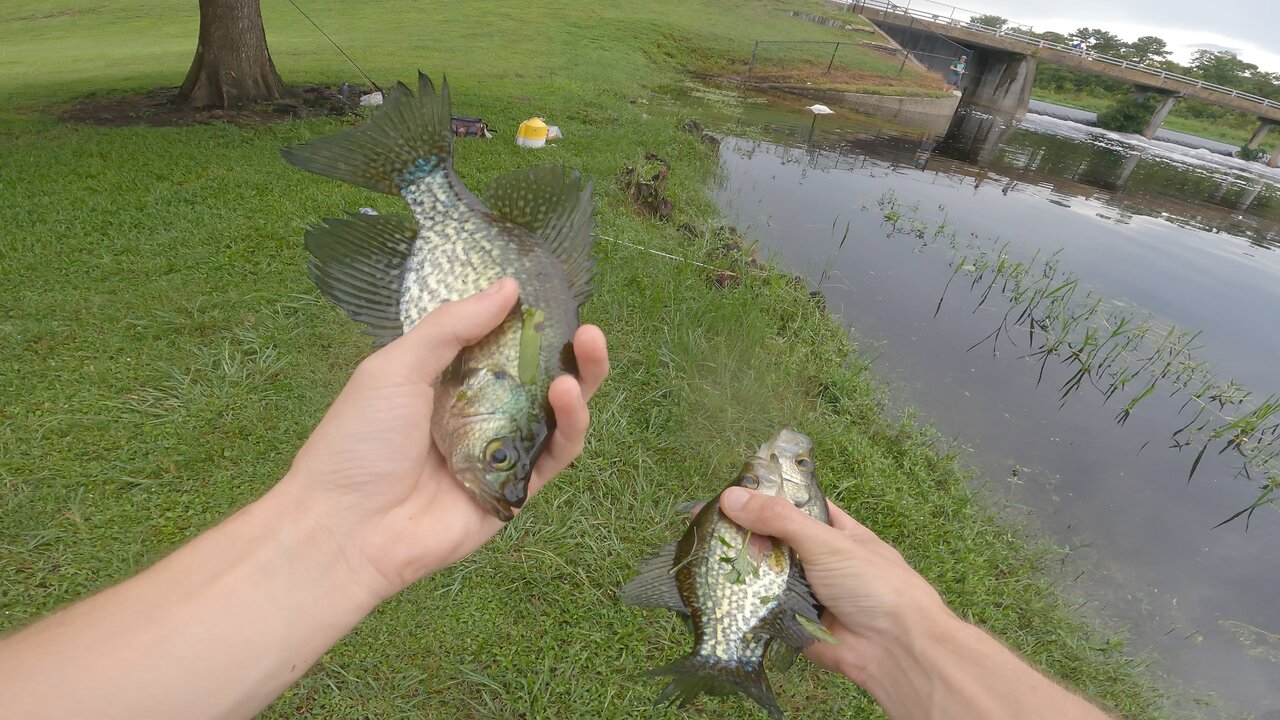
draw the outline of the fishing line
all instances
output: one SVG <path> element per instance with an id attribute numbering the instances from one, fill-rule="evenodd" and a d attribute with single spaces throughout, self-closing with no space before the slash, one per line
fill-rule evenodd
<path id="1" fill-rule="evenodd" d="M 731 275 L 736 277 L 739 273 L 723 269 L 718 267 L 682 257 L 655 250 L 636 244 L 602 235 L 597 234 L 595 237 L 617 243 L 652 254 L 665 258 L 682 262 L 696 266 L 709 269 L 721 273 Z M 752 270 L 762 275 L 769 275 L 771 271 L 762 269 L 747 267 L 746 270 Z"/>
<path id="2" fill-rule="evenodd" d="M 680 261 L 697 266 L 706 268 L 720 272 L 731 272 L 707 264 L 659 251 L 650 249 L 639 245 L 605 236 L 601 235 L 596 235 L 596 237 L 633 248 L 669 259 Z"/>
<path id="3" fill-rule="evenodd" d="M 383 92 L 377 84 L 312 18 L 304 11 L 298 5 L 294 0 L 289 0 L 290 4 L 296 9 L 337 49 L 378 92 Z"/>

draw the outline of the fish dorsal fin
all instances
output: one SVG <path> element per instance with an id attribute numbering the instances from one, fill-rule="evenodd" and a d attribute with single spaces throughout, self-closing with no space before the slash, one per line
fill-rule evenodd
<path id="1" fill-rule="evenodd" d="M 365 332 L 373 337 L 376 346 L 383 346 L 400 336 L 404 330 L 400 310 L 401 293 L 409 255 L 416 236 L 416 227 L 410 219 L 392 215 L 357 215 L 345 219 L 327 218 L 324 225 L 308 229 L 305 236 L 305 246 L 313 257 L 308 264 L 308 274 L 326 298 L 345 310 L 353 319 L 366 324 Z"/>
<path id="2" fill-rule="evenodd" d="M 590 254 L 592 243 L 592 184 L 584 181 L 580 172 L 550 165 L 514 171 L 495 179 L 485 192 L 485 201 L 494 215 L 523 227 L 533 233 L 560 262 L 578 303 L 583 304 L 590 296 L 594 262 Z"/>
<path id="3" fill-rule="evenodd" d="M 399 83 L 384 94 L 385 101 L 364 124 L 281 151 L 287 161 L 304 170 L 388 194 L 399 194 L 407 184 L 427 174 L 448 167 L 451 160 L 452 127 L 448 82 L 444 82 L 439 93 L 426 75 L 419 73 L 419 85 L 417 97 L 404 83 Z"/>
<path id="4" fill-rule="evenodd" d="M 816 602 L 802 574 L 794 572 L 789 575 L 787 586 L 778 603 L 760 625 L 760 630 L 792 647 L 803 649 L 818 639 L 814 633 L 800 618 L 820 627 L 820 620 Z"/>
<path id="5" fill-rule="evenodd" d="M 662 546 L 653 554 L 643 560 L 638 574 L 620 589 L 619 595 L 623 604 L 644 608 L 664 608 L 687 614 L 688 610 L 680 596 L 676 578 L 673 572 L 676 551 L 678 543 L 674 540 Z"/>

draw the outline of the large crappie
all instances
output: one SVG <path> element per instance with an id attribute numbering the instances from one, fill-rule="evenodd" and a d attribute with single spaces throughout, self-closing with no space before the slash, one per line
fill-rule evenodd
<path id="1" fill-rule="evenodd" d="M 479 292 L 506 275 L 520 282 L 521 301 L 498 329 L 462 353 L 438 381 L 432 425 L 433 437 L 455 475 L 482 507 L 505 522 L 525 500 L 532 467 L 554 425 L 546 393 L 556 375 L 576 372 L 570 339 L 578 326 L 578 308 L 589 297 L 592 272 L 591 187 L 576 173 L 552 166 L 517 171 L 496 179 L 485 192 L 487 207 L 465 187 L 452 169 L 452 130 L 448 83 L 437 93 L 430 79 L 420 73 L 417 97 L 401 82 L 386 94 L 386 101 L 365 124 L 282 151 L 285 158 L 299 168 L 404 198 L 412 217 L 361 215 L 329 220 L 306 233 L 310 276 L 324 294 L 362 324 L 378 346 L 392 342 L 438 306 Z"/>
<path id="2" fill-rule="evenodd" d="M 680 540 L 666 545 L 645 560 L 639 573 L 620 592 L 624 603 L 640 607 L 661 607 L 688 615 L 694 635 L 694 648 L 690 656 L 648 672 L 655 675 L 669 675 L 675 677 L 657 699 L 659 704 L 676 699 L 684 706 L 700 693 L 719 694 L 743 692 L 777 719 L 783 718 L 764 669 L 764 654 L 771 639 L 800 649 L 814 641 L 818 619 L 814 600 L 801 574 L 794 571 L 795 552 L 774 538 L 762 558 L 754 558 L 750 546 L 750 533 L 727 518 L 720 510 L 718 496 L 699 511 Z M 732 484 L 775 495 L 784 495 L 784 472 L 777 456 L 749 458 Z"/>

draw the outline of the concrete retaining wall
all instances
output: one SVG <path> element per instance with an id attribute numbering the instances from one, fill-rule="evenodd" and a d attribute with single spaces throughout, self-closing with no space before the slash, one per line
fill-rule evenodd
<path id="1" fill-rule="evenodd" d="M 854 25 L 838 20 L 809 13 L 796 11 L 787 11 L 792 17 L 827 26 L 850 31 L 861 32 L 869 34 L 875 34 L 876 30 L 870 27 L 860 25 Z"/>
<path id="2" fill-rule="evenodd" d="M 949 121 L 954 114 L 961 98 L 955 95 L 939 98 L 889 96 L 816 89 L 811 87 L 774 84 L 757 84 L 760 86 L 816 99 L 826 104 L 843 107 L 883 117 L 920 122 L 942 120 Z"/>

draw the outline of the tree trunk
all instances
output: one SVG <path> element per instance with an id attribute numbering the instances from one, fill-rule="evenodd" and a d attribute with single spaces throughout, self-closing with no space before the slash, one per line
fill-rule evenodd
<path id="1" fill-rule="evenodd" d="M 177 104 L 191 108 L 234 108 L 254 103 L 279 99 L 284 88 L 269 53 L 258 0 L 199 0 L 200 16 L 199 37 L 195 57 L 176 99 Z"/>

